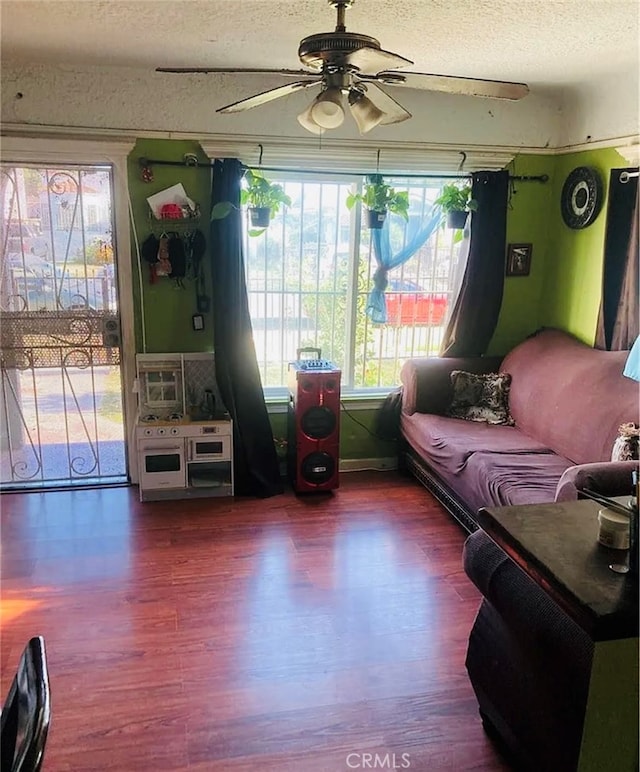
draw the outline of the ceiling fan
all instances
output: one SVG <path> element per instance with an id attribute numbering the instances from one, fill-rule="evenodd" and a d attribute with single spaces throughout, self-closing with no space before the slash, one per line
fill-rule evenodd
<path id="1" fill-rule="evenodd" d="M 411 60 L 381 48 L 379 41 L 367 35 L 345 31 L 345 13 L 355 0 L 327 0 L 337 11 L 336 31 L 311 35 L 301 40 L 298 51 L 299 60 L 310 70 L 200 67 L 156 68 L 158 72 L 181 73 L 270 74 L 299 78 L 285 85 L 268 90 L 217 109 L 221 113 L 234 113 L 241 112 L 309 87 L 321 86 L 321 90 L 309 107 L 298 116 L 299 123 L 310 132 L 321 134 L 342 124 L 344 117 L 343 98 L 345 94 L 352 114 L 361 134 L 365 134 L 376 126 L 397 123 L 410 118 L 411 114 L 377 84 L 397 86 L 456 94 L 512 100 L 521 99 L 529 93 L 527 84 L 412 72 L 395 72 L 399 68 L 414 64 Z"/>

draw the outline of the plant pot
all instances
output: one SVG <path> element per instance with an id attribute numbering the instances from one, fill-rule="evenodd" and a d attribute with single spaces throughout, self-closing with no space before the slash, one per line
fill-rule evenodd
<path id="1" fill-rule="evenodd" d="M 270 220 L 270 213 L 271 211 L 269 207 L 250 207 L 249 210 L 251 226 L 259 228 L 264 228 L 268 227 Z"/>
<path id="2" fill-rule="evenodd" d="M 386 210 L 384 211 L 367 210 L 368 221 L 368 225 L 370 229 L 382 229 L 387 214 Z"/>
<path id="3" fill-rule="evenodd" d="M 464 210 L 450 210 L 447 214 L 447 227 L 451 229 L 464 229 L 468 215 L 468 211 Z"/>

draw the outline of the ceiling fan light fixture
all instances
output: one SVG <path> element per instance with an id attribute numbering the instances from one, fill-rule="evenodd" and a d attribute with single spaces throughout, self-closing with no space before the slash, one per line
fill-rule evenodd
<path id="1" fill-rule="evenodd" d="M 352 89 L 349 95 L 349 103 L 351 112 L 361 135 L 367 133 L 381 123 L 386 114 L 375 105 L 367 96 L 357 89 Z"/>
<path id="2" fill-rule="evenodd" d="M 314 103 L 311 103 L 304 111 L 297 116 L 297 119 L 300 125 L 308 131 L 321 136 L 327 130 L 316 123 L 311 114 Z"/>
<path id="3" fill-rule="evenodd" d="M 324 129 L 332 129 L 337 128 L 343 123 L 345 115 L 344 109 L 342 103 L 342 93 L 340 88 L 336 87 L 329 87 L 323 91 L 316 98 L 312 104 L 310 110 L 310 117 L 318 126 Z"/>
<path id="4" fill-rule="evenodd" d="M 410 59 L 383 49 L 377 39 L 360 33 L 347 32 L 345 24 L 345 12 L 356 0 L 327 0 L 338 12 L 335 31 L 310 35 L 299 41 L 298 58 L 307 69 L 298 70 L 265 68 L 184 67 L 172 68 L 156 68 L 157 72 L 184 73 L 205 73 L 298 76 L 300 80 L 270 89 L 217 109 L 221 114 L 238 113 L 265 104 L 311 86 L 321 85 L 324 89 L 320 95 L 297 119 L 307 131 L 318 134 L 341 125 L 344 119 L 343 95 L 349 93 L 349 106 L 362 135 L 378 125 L 389 125 L 402 122 L 413 116 L 378 84 L 477 97 L 516 100 L 525 97 L 530 91 L 526 84 L 429 73 L 405 72 L 399 73 L 394 70 L 413 64 Z M 375 98 L 375 103 L 365 96 L 367 84 Z"/>

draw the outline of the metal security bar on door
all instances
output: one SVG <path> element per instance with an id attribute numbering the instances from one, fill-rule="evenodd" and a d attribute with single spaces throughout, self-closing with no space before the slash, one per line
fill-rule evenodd
<path id="1" fill-rule="evenodd" d="M 126 471 L 120 364 L 121 358 L 113 229 L 111 168 L 100 166 L 67 166 L 63 168 L 3 164 L 0 170 L 1 217 L 0 222 L 0 310 L 2 317 L 0 332 L 0 483 L 6 488 L 120 481 L 126 479 Z"/>

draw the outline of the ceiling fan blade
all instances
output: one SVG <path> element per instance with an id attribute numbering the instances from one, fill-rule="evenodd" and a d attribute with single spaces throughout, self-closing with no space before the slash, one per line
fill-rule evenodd
<path id="1" fill-rule="evenodd" d="M 274 74 L 288 76 L 302 77 L 306 76 L 316 78 L 318 73 L 303 70 L 248 68 L 233 68 L 211 67 L 159 67 L 154 71 L 169 73 L 209 73 L 232 74 Z"/>
<path id="2" fill-rule="evenodd" d="M 386 114 L 380 121 L 380 125 L 387 125 L 404 121 L 412 117 L 410 113 L 376 84 L 372 82 L 368 82 L 367 87 L 367 92 L 373 103 Z"/>
<path id="3" fill-rule="evenodd" d="M 414 72 L 401 73 L 390 71 L 382 71 L 371 79 L 388 85 L 401 86 L 410 88 L 456 94 L 500 99 L 515 100 L 521 99 L 529 93 L 527 84 L 490 80 Z M 369 79 L 363 76 L 365 80 Z"/>
<path id="4" fill-rule="evenodd" d="M 413 61 L 391 52 L 378 48 L 366 46 L 345 55 L 345 59 L 348 64 L 358 68 L 361 73 L 374 74 L 378 73 L 382 68 L 396 68 L 405 67 L 414 63 Z"/>
<path id="5" fill-rule="evenodd" d="M 319 77 L 314 81 L 299 81 L 269 90 L 217 109 L 216 112 L 225 113 L 232 113 L 241 112 L 267 103 L 271 101 L 290 94 L 310 86 L 319 85 L 322 81 Z"/>

